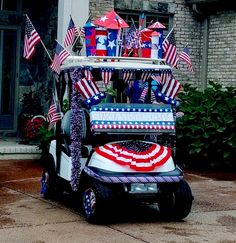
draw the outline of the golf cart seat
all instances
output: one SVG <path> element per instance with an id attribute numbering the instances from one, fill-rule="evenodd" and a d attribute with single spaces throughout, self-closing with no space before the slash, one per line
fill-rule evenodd
<path id="1" fill-rule="evenodd" d="M 62 130 L 63 135 L 64 139 L 64 143 L 66 148 L 68 152 L 70 151 L 69 146 L 71 143 L 70 134 L 71 136 L 71 124 L 72 114 L 72 110 L 68 110 L 65 114 L 62 120 L 61 130 Z M 82 110 L 82 128 L 80 132 L 81 132 L 81 139 L 84 141 L 87 135 L 87 124 L 86 111 L 84 110 Z"/>

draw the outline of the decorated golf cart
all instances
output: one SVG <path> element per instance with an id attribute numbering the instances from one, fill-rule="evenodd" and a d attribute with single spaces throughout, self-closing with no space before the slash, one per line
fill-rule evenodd
<path id="1" fill-rule="evenodd" d="M 182 171 L 175 162 L 175 122 L 176 118 L 175 109 L 176 104 L 175 95 L 180 86 L 171 87 L 167 80 L 173 79 L 171 67 L 165 64 L 165 59 L 145 57 L 127 57 L 125 49 L 122 57 L 112 54 L 108 56 L 99 40 L 104 39 L 103 35 L 111 37 L 106 31 L 97 28 L 97 45 L 93 47 L 87 45 L 87 56 L 71 56 L 66 59 L 61 67 L 60 72 L 58 90 L 58 100 L 61 106 L 65 90 L 69 90 L 69 109 L 64 112 L 62 120 L 56 124 L 56 139 L 51 142 L 42 177 L 42 193 L 45 197 L 49 197 L 57 190 L 65 190 L 77 193 L 82 199 L 82 209 L 85 217 L 89 222 L 100 221 L 116 201 L 128 202 L 130 200 L 136 200 L 147 203 L 157 203 L 160 213 L 164 217 L 178 220 L 186 217 L 191 210 L 193 196 L 188 183 L 184 180 Z M 95 27 L 88 26 L 89 31 L 87 34 L 93 33 Z M 93 49 L 98 54 L 93 55 Z"/>

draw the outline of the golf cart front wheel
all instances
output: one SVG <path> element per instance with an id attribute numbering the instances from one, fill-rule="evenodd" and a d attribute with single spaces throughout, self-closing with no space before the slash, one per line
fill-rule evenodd
<path id="1" fill-rule="evenodd" d="M 92 223 L 101 223 L 108 217 L 106 217 L 109 210 L 109 208 L 111 201 L 111 191 L 104 185 L 97 182 L 93 182 L 84 189 L 83 194 L 83 200 L 82 207 L 83 213 L 87 221 L 91 222 Z"/>
<path id="2" fill-rule="evenodd" d="M 185 180 L 179 181 L 179 185 L 176 191 L 170 192 L 162 192 L 162 194 L 158 203 L 159 210 L 162 218 L 168 219 L 179 220 L 183 219 L 183 218 L 187 217 L 191 210 L 193 197 L 192 194 L 191 190 L 188 184 Z"/>

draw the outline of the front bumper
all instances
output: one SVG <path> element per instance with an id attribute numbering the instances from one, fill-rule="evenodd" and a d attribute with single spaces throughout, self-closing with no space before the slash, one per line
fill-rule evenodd
<path id="1" fill-rule="evenodd" d="M 120 173 L 107 171 L 92 167 L 85 166 L 84 171 L 87 175 L 93 178 L 106 183 L 159 183 L 177 183 L 183 179 L 183 174 L 182 170 L 178 167 L 177 167 L 173 170 L 168 172 L 146 173 Z"/>

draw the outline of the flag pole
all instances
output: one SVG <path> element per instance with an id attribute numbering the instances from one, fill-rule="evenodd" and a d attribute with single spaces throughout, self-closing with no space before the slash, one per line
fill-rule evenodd
<path id="1" fill-rule="evenodd" d="M 173 31 L 174 27 L 172 27 L 172 28 L 169 32 L 165 38 L 163 42 L 168 38 L 172 31 Z"/>
<path id="2" fill-rule="evenodd" d="M 80 27 L 79 35 L 77 36 L 71 47 L 70 53 L 71 52 L 79 37 L 81 37 L 81 29 L 83 28 Z M 86 23 L 90 18 L 91 14 L 90 14 L 85 22 Z M 71 16 L 71 15 L 70 14 L 70 16 Z M 84 23 L 84 25 L 85 25 L 85 24 Z"/>
<path id="3" fill-rule="evenodd" d="M 40 41 L 46 52 L 50 60 L 52 61 L 52 59 L 47 49 L 46 48 L 46 47 L 40 37 Z"/>

